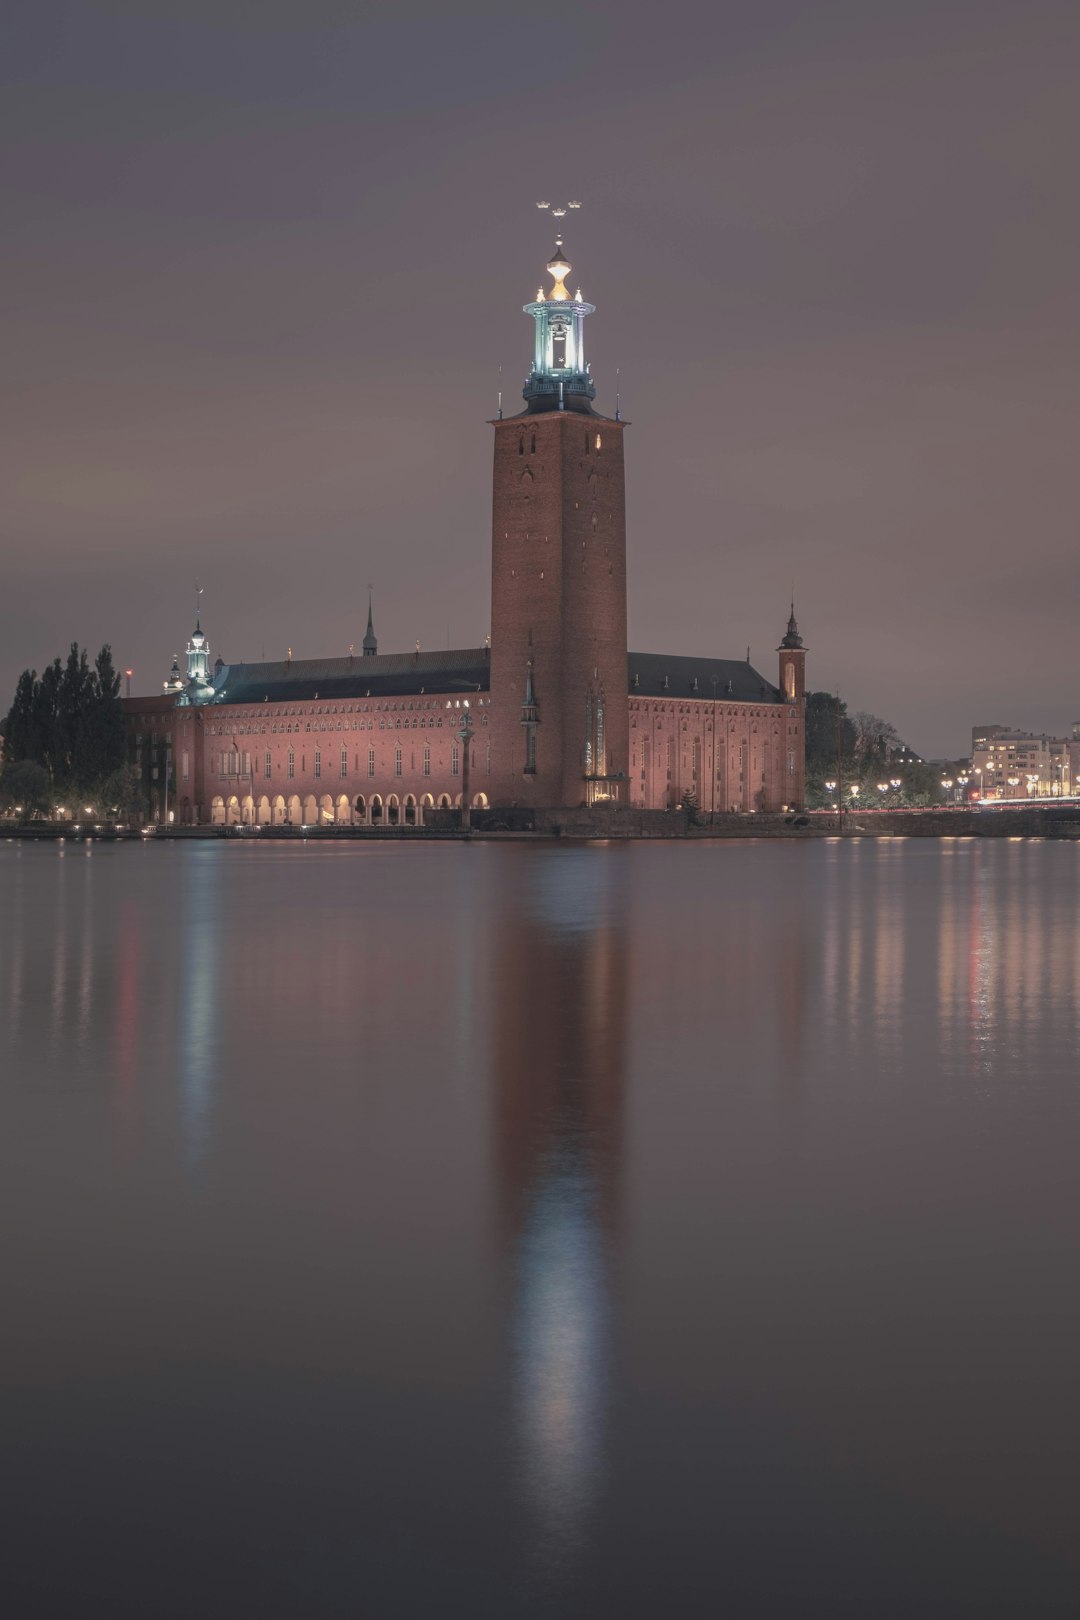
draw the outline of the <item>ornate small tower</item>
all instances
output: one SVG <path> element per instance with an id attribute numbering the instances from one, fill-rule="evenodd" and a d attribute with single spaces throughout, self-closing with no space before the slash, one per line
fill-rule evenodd
<path id="1" fill-rule="evenodd" d="M 798 630 L 793 600 L 787 629 L 778 649 L 780 657 L 780 687 L 786 701 L 790 703 L 802 703 L 805 695 L 805 666 L 806 650 Z"/>
<path id="2" fill-rule="evenodd" d="M 573 269 L 566 256 L 561 233 L 556 240 L 555 252 L 546 267 L 555 284 L 548 295 L 539 287 L 536 301 L 524 306 L 524 312 L 531 315 L 535 323 L 535 334 L 533 367 L 522 393 L 532 413 L 567 409 L 589 411 L 596 392 L 584 354 L 584 318 L 595 312 L 595 306 L 581 300 L 580 289 L 572 299 L 565 285 L 565 277 Z"/>
<path id="3" fill-rule="evenodd" d="M 628 732 L 623 422 L 599 415 L 593 408 L 595 389 L 584 354 L 584 321 L 596 307 L 568 293 L 564 280 L 572 268 L 560 236 L 547 270 L 555 285 L 523 308 L 535 326 L 533 365 L 523 390 L 525 411 L 494 423 L 491 674 L 493 803 L 553 807 L 628 802 Z"/>
<path id="4" fill-rule="evenodd" d="M 197 705 L 210 701 L 214 695 L 214 687 L 210 670 L 209 643 L 201 628 L 201 606 L 197 605 L 197 620 L 195 629 L 188 643 L 186 652 L 187 680 L 177 700 L 180 705 Z"/>

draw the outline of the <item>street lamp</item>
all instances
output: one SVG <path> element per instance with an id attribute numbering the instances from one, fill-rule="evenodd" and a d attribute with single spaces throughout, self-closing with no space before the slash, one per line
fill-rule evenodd
<path id="1" fill-rule="evenodd" d="M 458 734 L 462 745 L 462 792 L 461 825 L 467 832 L 471 826 L 471 818 L 469 802 L 470 778 L 470 759 L 471 745 L 474 734 L 472 726 L 469 699 L 463 701 L 461 723 Z"/>

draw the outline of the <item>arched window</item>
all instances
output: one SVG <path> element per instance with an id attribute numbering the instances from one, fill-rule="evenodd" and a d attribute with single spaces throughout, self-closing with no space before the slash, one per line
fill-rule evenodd
<path id="1" fill-rule="evenodd" d="M 522 433 L 519 437 L 518 453 L 520 456 L 524 455 L 524 437 Z"/>
<path id="2" fill-rule="evenodd" d="M 369 777 L 375 777 L 375 751 L 374 747 L 369 747 L 368 754 L 368 773 Z"/>
<path id="3" fill-rule="evenodd" d="M 788 662 L 785 666 L 785 689 L 786 695 L 789 701 L 795 701 L 796 693 L 796 677 L 794 663 Z"/>
<path id="4" fill-rule="evenodd" d="M 295 775 L 295 754 L 291 747 L 288 752 L 287 767 L 287 775 L 291 780 Z"/>
<path id="5" fill-rule="evenodd" d="M 456 743 L 452 746 L 451 761 L 451 774 L 456 777 L 459 774 L 460 764 L 459 747 Z"/>
<path id="6" fill-rule="evenodd" d="M 347 747 L 342 747 L 340 751 L 340 775 L 343 779 L 348 774 L 347 753 Z"/>
<path id="7" fill-rule="evenodd" d="M 317 749 L 314 756 L 314 774 L 316 778 L 321 777 L 321 750 Z"/>

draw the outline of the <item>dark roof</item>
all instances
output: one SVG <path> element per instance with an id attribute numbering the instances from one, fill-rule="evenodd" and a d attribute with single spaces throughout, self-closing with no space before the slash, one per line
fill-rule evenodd
<path id="1" fill-rule="evenodd" d="M 485 647 L 441 652 L 403 653 L 315 660 L 295 660 L 270 663 L 226 665 L 216 682 L 215 704 L 243 704 L 310 700 L 316 697 L 327 700 L 420 694 L 466 693 L 489 690 L 489 651 Z"/>
<path id="2" fill-rule="evenodd" d="M 775 703 L 783 701 L 780 690 L 767 682 L 747 661 L 632 652 L 628 656 L 629 691 L 631 696 L 647 697 L 713 699 L 744 702 Z"/>

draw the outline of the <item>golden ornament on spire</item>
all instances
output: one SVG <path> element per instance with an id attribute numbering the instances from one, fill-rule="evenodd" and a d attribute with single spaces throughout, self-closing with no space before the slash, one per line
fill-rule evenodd
<path id="1" fill-rule="evenodd" d="M 546 266 L 548 272 L 553 278 L 555 283 L 549 295 L 552 301 L 570 301 L 570 295 L 565 285 L 565 277 L 570 273 L 572 266 L 565 256 L 563 240 L 560 234 L 556 241 L 555 253 Z"/>

